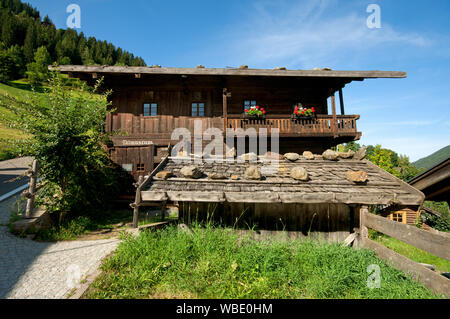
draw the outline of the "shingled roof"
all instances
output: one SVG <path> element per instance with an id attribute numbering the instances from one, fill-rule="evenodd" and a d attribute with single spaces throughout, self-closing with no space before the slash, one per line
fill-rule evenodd
<path id="1" fill-rule="evenodd" d="M 235 159 L 219 162 L 212 160 L 203 160 L 202 164 L 185 163 L 193 158 L 167 157 L 147 179 L 141 187 L 141 201 L 146 202 L 170 201 L 191 202 L 224 202 L 255 203 L 323 203 L 364 204 L 379 204 L 422 205 L 425 196 L 419 191 L 381 169 L 367 160 L 341 159 L 335 161 L 325 160 L 320 156 L 316 156 L 312 161 L 302 157 L 294 162 L 286 160 L 277 160 L 278 171 L 270 171 L 274 162 L 260 157 L 256 163 L 243 162 L 239 164 Z M 195 165 L 203 172 L 203 176 L 198 179 L 185 178 L 180 172 L 183 167 L 188 165 Z M 348 171 L 365 171 L 369 177 L 365 183 L 357 183 L 349 181 L 346 177 Z M 309 181 L 301 181 L 293 179 L 290 174 L 292 168 L 297 166 L 305 168 L 309 176 Z M 251 166 L 259 166 L 263 176 L 261 180 L 245 180 L 245 170 Z M 165 180 L 156 177 L 157 173 L 162 171 L 171 171 L 174 176 Z M 218 180 L 208 177 L 213 174 L 222 175 L 224 179 Z M 231 179 L 232 175 L 239 176 L 238 180 Z"/>

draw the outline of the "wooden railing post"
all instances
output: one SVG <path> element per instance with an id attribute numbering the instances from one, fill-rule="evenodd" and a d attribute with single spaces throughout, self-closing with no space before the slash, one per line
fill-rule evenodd
<path id="1" fill-rule="evenodd" d="M 360 231 L 359 242 L 360 246 L 364 246 L 365 243 L 368 238 L 368 229 L 366 226 L 366 219 L 365 215 L 369 213 L 368 206 L 361 206 L 360 211 Z"/>
<path id="2" fill-rule="evenodd" d="M 133 209 L 133 228 L 138 228 L 139 207 L 139 206 L 141 203 L 141 187 L 143 183 L 144 178 L 143 176 L 139 176 L 137 184 L 135 184 L 137 187 L 135 199 L 135 201 L 131 206 Z"/>
<path id="3" fill-rule="evenodd" d="M 30 178 L 29 189 L 26 196 L 28 199 L 27 198 L 26 212 L 25 216 L 26 218 L 30 218 L 33 212 L 34 198 L 35 200 L 36 192 L 36 187 L 38 172 L 39 167 L 38 162 L 37 160 L 33 160 L 32 168 L 30 174 Z"/>
<path id="4" fill-rule="evenodd" d="M 227 88 L 224 88 L 223 91 L 223 109 L 224 125 L 225 131 L 228 126 L 228 114 L 227 101 L 229 94 L 227 91 Z"/>

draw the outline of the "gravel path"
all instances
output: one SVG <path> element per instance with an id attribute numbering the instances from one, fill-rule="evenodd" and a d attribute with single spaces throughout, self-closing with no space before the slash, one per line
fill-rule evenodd
<path id="1" fill-rule="evenodd" d="M 82 241 L 74 241 L 51 243 L 42 243 L 16 237 L 11 234 L 7 226 L 11 212 L 10 208 L 16 200 L 14 196 L 0 204 L 0 298 L 39 299 L 57 299 L 66 298 L 73 289 L 79 286 L 80 281 L 97 269 L 102 259 L 116 249 L 120 240 L 116 239 Z"/>

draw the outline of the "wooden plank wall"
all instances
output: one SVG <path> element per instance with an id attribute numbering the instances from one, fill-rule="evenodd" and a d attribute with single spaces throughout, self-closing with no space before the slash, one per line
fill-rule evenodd
<path id="1" fill-rule="evenodd" d="M 113 162 L 119 165 L 126 164 L 132 164 L 132 169 L 131 174 L 136 181 L 139 176 L 143 176 L 146 175 L 154 169 L 155 162 L 154 155 L 154 148 L 153 144 L 148 146 L 140 147 L 119 147 L 111 149 L 111 158 Z M 137 164 L 144 164 L 144 171 L 139 172 L 137 169 Z"/>
<path id="2" fill-rule="evenodd" d="M 231 95 L 228 101 L 228 113 L 240 115 L 244 110 L 244 100 L 256 100 L 259 105 L 266 107 L 268 113 L 273 115 L 292 114 L 294 104 L 300 102 L 309 107 L 315 107 L 320 114 L 328 114 L 327 101 L 331 84 L 323 81 L 286 79 L 248 78 L 224 78 L 208 76 L 184 79 L 175 77 L 160 76 L 151 79 L 131 80 L 127 83 L 121 82 L 112 82 L 107 84 L 113 88 L 112 103 L 117 113 L 129 113 L 137 116 L 143 113 L 143 103 L 159 103 L 159 115 L 191 116 L 191 102 L 205 102 L 205 115 L 209 117 L 223 116 L 222 103 L 222 88 L 227 88 Z"/>
<path id="3" fill-rule="evenodd" d="M 284 231 L 289 232 L 291 238 L 302 238 L 308 236 L 315 238 L 319 238 L 333 242 L 342 242 L 353 231 L 354 225 L 359 225 L 359 217 L 355 216 L 351 220 L 350 215 L 354 213 L 349 206 L 341 204 L 263 204 L 251 203 L 253 204 L 235 203 L 180 203 L 180 220 L 188 224 L 197 221 L 206 221 L 211 220 L 225 226 L 235 226 L 239 229 L 248 229 L 255 226 L 257 230 L 268 233 Z"/>

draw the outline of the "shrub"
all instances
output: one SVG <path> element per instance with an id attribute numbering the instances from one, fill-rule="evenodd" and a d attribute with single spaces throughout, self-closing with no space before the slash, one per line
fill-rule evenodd
<path id="1" fill-rule="evenodd" d="M 40 164 L 40 177 L 45 181 L 42 186 L 39 198 L 39 204 L 45 204 L 50 211 L 63 214 L 76 210 L 81 211 L 87 208 L 101 205 L 118 192 L 121 186 L 126 184 L 117 181 L 122 178 L 121 171 L 117 170 L 110 162 L 105 144 L 108 137 L 103 131 L 103 126 L 109 103 L 107 99 L 110 92 L 99 93 L 100 80 L 93 89 L 84 85 L 79 89 L 65 87 L 63 77 L 54 70 L 50 75 L 49 85 L 46 89 L 45 94 L 35 95 L 30 95 L 26 100 L 14 103 L 0 102 L 16 114 L 13 121 L 14 127 L 21 128 L 32 136 L 27 145 L 30 154 L 36 157 Z"/>

